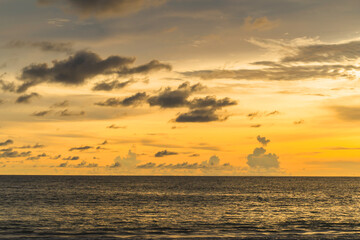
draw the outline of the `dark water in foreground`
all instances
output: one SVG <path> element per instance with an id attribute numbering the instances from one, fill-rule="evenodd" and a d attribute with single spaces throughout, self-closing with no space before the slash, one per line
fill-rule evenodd
<path id="1" fill-rule="evenodd" d="M 52 176 L 0 176 L 0 239 L 109 239 L 126 238 L 149 239 L 186 238 L 190 239 L 199 238 L 294 239 L 360 239 L 360 178 L 338 178 L 256 177 L 104 177 Z"/>

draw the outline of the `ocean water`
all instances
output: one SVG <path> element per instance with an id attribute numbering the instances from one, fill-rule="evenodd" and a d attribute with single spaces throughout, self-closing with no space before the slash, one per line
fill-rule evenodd
<path id="1" fill-rule="evenodd" d="M 264 177 L 176 177 L 84 176 L 0 176 L 0 239 L 158 239 L 318 239 L 360 239 L 360 178 Z"/>

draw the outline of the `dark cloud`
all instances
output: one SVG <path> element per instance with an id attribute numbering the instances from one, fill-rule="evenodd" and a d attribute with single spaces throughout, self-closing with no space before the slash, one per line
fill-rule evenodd
<path id="1" fill-rule="evenodd" d="M 0 142 L 0 146 L 5 146 L 10 145 L 14 143 L 13 140 L 9 139 L 3 142 Z"/>
<path id="2" fill-rule="evenodd" d="M 259 128 L 263 125 L 259 124 L 254 124 L 256 125 L 252 125 L 249 127 L 255 128 Z"/>
<path id="3" fill-rule="evenodd" d="M 146 93 L 144 92 L 140 93 L 140 92 L 128 97 L 123 99 L 117 98 L 110 98 L 105 101 L 106 102 L 101 102 L 95 103 L 95 105 L 104 106 L 114 107 L 123 106 L 135 106 L 140 104 L 144 102 L 148 97 Z"/>
<path id="4" fill-rule="evenodd" d="M 19 147 L 16 148 L 21 149 L 29 149 L 32 148 L 30 149 L 44 148 L 45 146 L 41 144 L 38 144 L 38 143 L 34 145 L 26 145 Z"/>
<path id="5" fill-rule="evenodd" d="M 70 156 L 66 158 L 61 159 L 63 160 L 67 160 L 72 161 L 78 160 L 81 158 L 78 156 Z"/>
<path id="6" fill-rule="evenodd" d="M 339 118 L 348 121 L 356 121 L 360 120 L 360 107 L 356 107 L 338 106 L 331 107 L 336 113 Z"/>
<path id="7" fill-rule="evenodd" d="M 94 91 L 111 91 L 115 89 L 121 89 L 135 82 L 133 79 L 130 79 L 130 80 L 122 82 L 117 81 L 119 80 L 109 81 L 103 81 L 95 84 L 95 86 L 91 89 Z"/>
<path id="8" fill-rule="evenodd" d="M 114 124 L 113 124 L 109 126 L 107 126 L 107 128 L 114 129 L 124 129 L 128 127 L 124 126 L 118 126 Z"/>
<path id="9" fill-rule="evenodd" d="M 45 5 L 54 4 L 59 5 L 63 8 L 68 12 L 73 12 L 77 14 L 81 17 L 97 17 L 101 18 L 112 17 L 117 17 L 129 15 L 150 7 L 158 6 L 165 3 L 167 0 L 38 0 L 39 5 Z"/>
<path id="10" fill-rule="evenodd" d="M 35 112 L 30 115 L 35 116 L 41 117 L 46 115 L 50 113 L 52 111 L 50 110 L 47 110 L 43 111 Z"/>
<path id="11" fill-rule="evenodd" d="M 75 165 L 71 164 L 68 164 L 68 162 L 64 163 L 62 163 L 57 167 L 64 168 L 94 168 L 98 167 L 98 164 L 96 163 L 87 163 L 86 161 L 82 161 L 81 163 Z"/>
<path id="12" fill-rule="evenodd" d="M 81 146 L 83 147 L 78 147 L 70 148 L 69 151 L 74 151 L 75 150 L 82 151 L 94 148 L 90 146 Z"/>
<path id="13" fill-rule="evenodd" d="M 264 146 L 265 146 L 271 141 L 268 139 L 266 139 L 266 137 L 257 136 L 257 138 L 258 142 L 262 144 Z"/>
<path id="14" fill-rule="evenodd" d="M 188 98 L 194 93 L 204 89 L 205 87 L 199 83 L 191 86 L 189 82 L 184 82 L 186 83 L 181 84 L 177 89 L 173 90 L 169 87 L 159 92 L 158 96 L 153 96 L 148 99 L 148 103 L 152 106 L 159 106 L 162 108 L 175 108 L 188 106 L 189 102 L 188 103 Z"/>
<path id="15" fill-rule="evenodd" d="M 270 153 L 265 155 L 266 151 L 265 149 L 261 147 L 262 148 L 255 148 L 252 154 L 249 154 L 247 157 L 247 164 L 252 168 L 261 168 L 266 169 L 275 168 L 279 168 L 279 160 L 278 162 L 279 157 L 275 154 Z"/>
<path id="16" fill-rule="evenodd" d="M 304 120 L 300 120 L 298 121 L 294 121 L 294 124 L 297 125 L 303 124 L 305 121 Z"/>
<path id="17" fill-rule="evenodd" d="M 197 157 L 201 155 L 199 154 L 193 154 L 189 155 L 189 157 Z"/>
<path id="18" fill-rule="evenodd" d="M 247 117 L 251 120 L 253 120 L 255 118 L 265 117 L 269 117 L 271 116 L 280 114 L 280 112 L 275 110 L 276 111 L 268 112 L 254 112 L 247 114 Z"/>
<path id="19" fill-rule="evenodd" d="M 44 154 L 40 154 L 36 156 L 32 156 L 27 158 L 26 160 L 38 160 L 45 157 L 48 157 L 47 154 L 43 153 Z"/>
<path id="20" fill-rule="evenodd" d="M 124 75 L 141 74 L 147 74 L 156 71 L 165 70 L 170 71 L 172 70 L 172 66 L 171 65 L 162 63 L 157 60 L 152 60 L 152 61 L 146 64 L 135 67 L 133 68 L 123 67 L 120 71 L 116 72 L 120 75 Z"/>
<path id="21" fill-rule="evenodd" d="M 69 106 L 69 101 L 65 100 L 64 101 L 56 103 L 55 103 L 50 107 L 53 108 L 64 108 Z"/>
<path id="22" fill-rule="evenodd" d="M 173 152 L 165 150 L 163 151 L 158 152 L 153 156 L 157 157 L 161 157 L 173 155 L 178 155 L 178 154 L 177 152 Z"/>
<path id="23" fill-rule="evenodd" d="M 216 109 L 194 109 L 196 110 L 192 110 L 186 113 L 182 113 L 178 115 L 178 117 L 174 120 L 177 122 L 206 122 L 219 121 L 223 121 L 227 120 L 228 116 L 223 116 L 216 113 Z"/>
<path id="24" fill-rule="evenodd" d="M 1 79 L 0 80 L 0 88 L 5 92 L 14 92 L 16 91 L 16 87 L 15 83 L 11 82 L 7 82 Z"/>
<path id="25" fill-rule="evenodd" d="M 183 74 L 188 77 L 198 77 L 205 80 L 222 79 L 249 80 L 258 80 L 281 81 L 309 80 L 320 79 L 336 79 L 340 78 L 351 79 L 356 79 L 355 71 L 359 71 L 360 67 L 355 65 L 330 64 L 328 65 L 295 65 L 297 66 L 282 65 L 257 69 L 249 69 L 227 70 L 203 70 L 188 72 L 184 72 Z"/>
<path id="26" fill-rule="evenodd" d="M 11 158 L 26 157 L 30 156 L 31 152 L 31 151 L 24 152 L 12 151 L 12 149 L 8 149 L 10 150 L 4 151 L 0 154 L 0 158 Z"/>
<path id="27" fill-rule="evenodd" d="M 53 42 L 45 41 L 37 42 L 25 41 L 17 40 L 13 40 L 6 44 L 5 47 L 10 48 L 21 48 L 26 47 L 33 48 L 37 48 L 43 51 L 61 52 L 70 53 L 73 51 L 71 43 Z"/>
<path id="28" fill-rule="evenodd" d="M 84 84 L 87 79 L 103 74 L 106 74 L 117 69 L 125 66 L 134 62 L 135 58 L 131 58 L 116 56 L 111 56 L 105 59 L 103 59 L 95 53 L 87 51 L 80 51 L 66 59 L 61 61 L 53 60 L 53 66 L 49 67 L 46 63 L 40 64 L 33 64 L 24 68 L 20 77 L 20 78 L 24 83 L 16 90 L 19 92 L 24 92 L 29 88 L 44 82 L 59 83 L 67 85 L 77 85 Z"/>
<path id="29" fill-rule="evenodd" d="M 30 94 L 26 94 L 18 97 L 15 102 L 18 103 L 30 103 L 31 99 L 35 98 L 36 97 L 40 97 L 40 96 L 38 93 L 34 93 L 34 92 Z"/>
<path id="30" fill-rule="evenodd" d="M 67 109 L 64 110 L 59 112 L 59 115 L 62 117 L 68 117 L 77 116 L 81 116 L 85 115 L 85 112 L 84 111 L 76 112 L 72 112 Z"/>
<path id="31" fill-rule="evenodd" d="M 151 162 L 137 166 L 137 168 L 142 169 L 157 169 L 184 170 L 198 170 L 198 169 L 206 171 L 209 170 L 230 170 L 234 168 L 229 164 L 228 163 L 220 165 L 220 159 L 216 156 L 212 156 L 208 161 L 204 161 L 201 163 L 191 163 L 185 162 L 177 164 L 156 164 Z"/>
<path id="32" fill-rule="evenodd" d="M 225 98 L 217 100 L 216 97 L 212 96 L 207 96 L 204 98 L 196 98 L 190 101 L 189 103 L 189 107 L 190 109 L 205 108 L 220 109 L 224 107 L 236 105 L 237 103 L 236 101 L 232 100 L 229 98 Z"/>
<path id="33" fill-rule="evenodd" d="M 281 61 L 284 62 L 301 62 L 305 63 L 314 62 L 334 62 L 349 61 L 353 61 L 359 59 L 360 55 L 360 41 L 352 41 L 344 43 L 336 44 L 314 44 L 310 45 L 300 46 L 294 49 L 295 53 L 289 56 L 284 57 Z"/>

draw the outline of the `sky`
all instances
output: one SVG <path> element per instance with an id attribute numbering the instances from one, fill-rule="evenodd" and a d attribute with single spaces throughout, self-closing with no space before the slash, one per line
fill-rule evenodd
<path id="1" fill-rule="evenodd" d="M 252 176 L 358 176 L 360 172 L 360 94 L 359 90 L 360 64 L 360 1 L 353 0 L 197 0 L 0 0 L 0 174 L 69 175 L 207 175 Z"/>

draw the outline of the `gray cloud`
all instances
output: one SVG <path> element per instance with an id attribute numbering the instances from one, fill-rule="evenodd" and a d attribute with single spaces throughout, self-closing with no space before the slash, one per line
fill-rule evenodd
<path id="1" fill-rule="evenodd" d="M 123 99 L 117 98 L 110 98 L 105 101 L 106 102 L 101 102 L 95 103 L 95 105 L 102 106 L 114 107 L 123 106 L 135 106 L 140 104 L 144 102 L 148 97 L 146 93 L 144 92 L 140 93 L 140 92 L 128 97 Z"/>
<path id="2" fill-rule="evenodd" d="M 107 128 L 114 129 L 124 129 L 128 127 L 124 126 L 118 126 L 114 124 L 107 126 Z"/>
<path id="3" fill-rule="evenodd" d="M 41 117 L 46 115 L 50 113 L 52 111 L 50 110 L 47 110 L 43 111 L 35 112 L 30 115 L 35 116 Z"/>
<path id="4" fill-rule="evenodd" d="M 36 98 L 34 97 L 39 97 L 41 96 L 37 93 L 33 92 L 34 93 L 22 95 L 17 98 L 15 102 L 18 103 L 30 103 L 31 99 Z"/>
<path id="5" fill-rule="evenodd" d="M 85 112 L 84 111 L 76 112 L 72 112 L 67 109 L 64 110 L 59 112 L 60 116 L 63 117 L 68 117 L 77 116 L 81 116 L 85 115 Z"/>
<path id="6" fill-rule="evenodd" d="M 38 143 L 34 145 L 25 145 L 20 147 L 16 147 L 16 148 L 21 149 L 27 149 L 32 148 L 30 149 L 44 148 L 45 146 L 41 144 L 38 144 Z"/>
<path id="7" fill-rule="evenodd" d="M 349 61 L 353 61 L 359 59 L 360 55 L 360 41 L 352 41 L 344 43 L 336 44 L 314 44 L 310 45 L 300 46 L 294 49 L 295 53 L 289 56 L 284 57 L 281 61 L 284 62 L 301 62 L 305 63 L 314 62 L 334 62 Z"/>
<path id="8" fill-rule="evenodd" d="M 16 91 L 16 87 L 14 83 L 12 82 L 7 82 L 1 79 L 0 80 L 0 88 L 5 92 L 14 92 Z"/>
<path id="9" fill-rule="evenodd" d="M 112 168 L 119 168 L 128 169 L 132 169 L 136 168 L 136 165 L 140 162 L 137 158 L 137 157 L 136 153 L 133 153 L 130 149 L 127 155 L 127 156 L 122 158 L 119 156 L 114 159 L 114 164 L 109 167 Z"/>
<path id="10" fill-rule="evenodd" d="M 78 147 L 70 148 L 69 151 L 76 151 L 74 150 L 82 151 L 94 148 L 90 146 L 81 146 L 83 147 Z"/>
<path id="11" fill-rule="evenodd" d="M 160 169 L 181 170 L 197 170 L 199 169 L 204 171 L 219 170 L 230 170 L 234 168 L 229 164 L 227 163 L 221 165 L 220 163 L 220 159 L 216 156 L 212 156 L 209 160 L 201 162 L 200 164 L 198 163 L 193 163 L 193 164 L 186 162 L 181 163 L 177 164 L 156 164 L 151 162 L 137 166 L 137 168 L 142 169 L 157 169 L 162 170 Z"/>
<path id="12" fill-rule="evenodd" d="M 59 83 L 67 85 L 79 85 L 85 83 L 86 80 L 101 74 L 106 74 L 112 71 L 125 66 L 134 62 L 135 58 L 131 58 L 116 56 L 111 56 L 105 59 L 103 59 L 95 53 L 87 51 L 80 51 L 66 59 L 61 61 L 53 60 L 53 66 L 49 67 L 46 63 L 40 64 L 33 64 L 24 68 L 20 77 L 20 79 L 24 82 L 17 90 L 17 92 L 24 92 L 29 88 L 44 82 Z"/>
<path id="13" fill-rule="evenodd" d="M 78 156 L 70 156 L 62 159 L 62 160 L 66 160 L 73 161 L 78 160 L 81 158 Z"/>
<path id="14" fill-rule="evenodd" d="M 5 146 L 10 145 L 14 143 L 14 141 L 10 139 L 7 140 L 3 142 L 0 142 L 0 146 Z"/>
<path id="15" fill-rule="evenodd" d="M 36 156 L 32 156 L 27 158 L 26 160 L 38 160 L 45 157 L 48 157 L 47 154 L 43 153 L 44 154 L 40 154 Z"/>
<path id="16" fill-rule="evenodd" d="M 249 154 L 247 157 L 247 164 L 252 168 L 262 168 L 266 169 L 275 168 L 279 168 L 279 160 L 278 162 L 279 157 L 275 154 L 270 153 L 265 155 L 266 151 L 264 148 L 260 147 L 261 148 L 255 148 L 252 154 Z"/>
<path id="17" fill-rule="evenodd" d="M 64 108 L 69 106 L 69 101 L 65 100 L 64 101 L 56 103 L 55 103 L 50 107 L 53 108 Z"/>
<path id="18" fill-rule="evenodd" d="M 196 110 L 192 110 L 186 113 L 182 113 L 178 115 L 178 117 L 174 120 L 177 122 L 206 122 L 219 121 L 223 121 L 227 120 L 228 116 L 223 116 L 216 113 L 216 109 L 194 109 Z"/>
<path id="19" fill-rule="evenodd" d="M 135 13 L 141 10 L 151 7 L 158 6 L 165 3 L 167 0 L 38 0 L 39 5 L 45 5 L 54 4 L 59 5 L 63 8 L 68 12 L 73 12 L 77 14 L 81 17 L 92 17 L 92 16 L 100 18 L 115 17 L 124 16 Z"/>
<path id="20" fill-rule="evenodd" d="M 82 161 L 81 163 L 75 165 L 69 164 L 67 163 L 69 162 L 63 163 L 62 163 L 58 166 L 56 167 L 65 168 L 94 168 L 98 167 L 98 164 L 96 163 L 87 163 L 86 161 Z"/>
<path id="21" fill-rule="evenodd" d="M 258 142 L 262 144 L 264 146 L 265 146 L 271 141 L 268 139 L 266 139 L 266 137 L 257 136 L 257 138 Z"/>
<path id="22" fill-rule="evenodd" d="M 178 154 L 177 152 L 173 152 L 165 150 L 164 151 L 160 151 L 155 154 L 154 156 L 157 157 L 161 157 L 173 155 L 178 155 Z"/>
<path id="23" fill-rule="evenodd" d="M 165 70 L 170 71 L 172 70 L 172 66 L 171 65 L 162 63 L 157 60 L 153 60 L 149 62 L 149 63 L 132 68 L 129 68 L 125 66 L 119 71 L 117 72 L 119 75 L 123 75 L 142 74 L 147 74 L 156 71 Z"/>
<path id="24" fill-rule="evenodd" d="M 26 157 L 30 156 L 31 152 L 31 151 L 24 152 L 12 151 L 12 149 L 8 149 L 7 151 L 3 151 L 0 155 L 0 158 L 11 158 Z"/>
<path id="25" fill-rule="evenodd" d="M 236 101 L 232 100 L 229 98 L 225 98 L 217 100 L 216 97 L 212 96 L 207 96 L 204 98 L 196 98 L 190 101 L 189 103 L 189 107 L 190 109 L 199 108 L 205 108 L 220 109 L 224 107 L 236 105 L 237 103 Z"/>
<path id="26" fill-rule="evenodd" d="M 360 107 L 356 107 L 338 106 L 334 106 L 330 108 L 336 112 L 336 113 L 339 118 L 344 120 L 351 121 L 356 121 L 360 120 Z"/>
<path id="27" fill-rule="evenodd" d="M 199 83 L 191 86 L 189 82 L 182 83 L 177 89 L 173 90 L 168 87 L 161 91 L 160 92 L 157 96 L 153 96 L 148 99 L 148 103 L 152 106 L 159 106 L 162 108 L 174 108 L 187 106 L 189 102 L 188 101 L 187 99 L 191 96 L 191 94 L 199 91 L 204 89 L 205 87 Z"/>
<path id="28" fill-rule="evenodd" d="M 294 66 L 280 65 L 272 67 L 267 67 L 260 69 L 249 69 L 227 70 L 203 70 L 188 72 L 184 72 L 183 74 L 188 77 L 198 77 L 205 80 L 221 79 L 250 80 L 261 80 L 282 81 L 309 80 L 326 78 L 335 79 L 342 78 L 351 79 L 355 79 L 356 77 L 352 71 L 359 71 L 360 67 L 353 65 L 347 65 L 332 64 L 328 65 L 300 65 Z"/>
<path id="29" fill-rule="evenodd" d="M 5 47 L 10 48 L 22 48 L 24 47 L 37 48 L 43 51 L 61 52 L 70 53 L 73 51 L 71 43 L 53 42 L 45 41 L 37 42 L 25 41 L 17 40 L 13 40 L 6 44 Z"/>
<path id="30" fill-rule="evenodd" d="M 96 83 L 94 87 L 91 89 L 94 91 L 111 91 L 115 89 L 121 89 L 135 82 L 133 79 L 130 79 L 130 80 L 122 82 L 117 81 L 119 80 L 109 81 L 104 81 Z"/>

